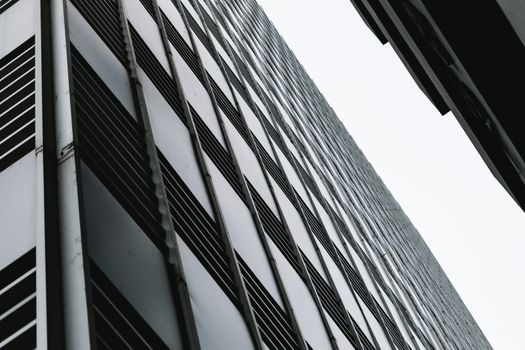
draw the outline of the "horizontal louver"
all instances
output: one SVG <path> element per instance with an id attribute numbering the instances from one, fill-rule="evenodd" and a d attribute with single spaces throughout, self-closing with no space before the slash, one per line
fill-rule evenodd
<path id="1" fill-rule="evenodd" d="M 170 42 L 174 47 L 198 79 L 204 86 L 204 80 L 199 65 L 198 59 L 196 55 L 184 39 L 165 14 L 162 11 L 161 14 L 165 28 L 167 37 Z"/>
<path id="2" fill-rule="evenodd" d="M 211 85 L 212 90 L 214 94 L 218 104 L 221 109 L 240 134 L 248 144 L 250 144 L 247 131 L 241 116 L 234 106 L 225 94 L 209 74 L 208 75 Z"/>
<path id="3" fill-rule="evenodd" d="M 205 10 L 199 2 L 196 1 L 191 3 L 194 8 L 196 3 L 197 4 L 206 24 L 207 27 L 210 33 L 215 37 L 218 42 L 221 42 L 221 38 L 218 27 L 217 26 L 206 10 Z"/>
<path id="4" fill-rule="evenodd" d="M 93 315 L 95 326 L 96 343 L 99 350 L 114 349 L 168 349 L 168 347 L 156 333 L 151 328 L 148 324 L 125 298 L 92 260 L 90 266 L 91 288 L 93 303 Z"/>
<path id="5" fill-rule="evenodd" d="M 152 0 L 140 0 L 140 1 L 146 10 L 155 21 L 156 21 L 156 18 L 154 6 Z"/>
<path id="6" fill-rule="evenodd" d="M 159 150 L 158 152 L 159 158 L 173 223 L 176 231 L 229 298 L 236 304 L 238 303 L 237 290 L 234 282 L 233 275 L 221 236 L 217 225 L 198 201 L 193 194 Z"/>
<path id="7" fill-rule="evenodd" d="M 292 203 L 295 201 L 292 191 L 285 176 L 283 172 L 274 160 L 270 156 L 254 135 L 253 137 L 255 141 L 256 147 L 258 148 L 261 158 L 266 169 L 283 192 Z"/>
<path id="8" fill-rule="evenodd" d="M 159 224 L 160 220 L 149 168 L 143 131 L 139 125 L 127 111 L 75 48 L 72 45 L 72 63 L 75 97 L 75 107 L 78 129 L 78 140 L 81 157 L 92 170 L 160 249 L 164 251 L 165 247 L 163 243 L 163 230 Z"/>
<path id="9" fill-rule="evenodd" d="M 262 225 L 265 231 L 286 258 L 291 265 L 302 278 L 302 272 L 299 265 L 298 259 L 292 246 L 292 244 L 286 231 L 283 225 L 275 215 L 254 187 L 247 181 L 249 190 L 251 194 L 257 211 L 261 220 Z"/>
<path id="10" fill-rule="evenodd" d="M 12 6 L 17 2 L 20 0 L 0 0 L 0 15 Z"/>
<path id="11" fill-rule="evenodd" d="M 380 314 L 384 321 L 384 323 L 390 334 L 394 342 L 399 349 L 405 349 L 409 350 L 411 348 L 410 347 L 406 342 L 401 334 L 399 329 L 395 323 L 391 320 L 382 308 L 378 305 L 377 309 L 378 309 Z"/>
<path id="12" fill-rule="evenodd" d="M 228 64 L 220 57 L 221 62 L 223 66 L 230 81 L 237 91 L 248 105 L 251 105 L 251 102 L 248 97 L 245 89 L 241 82 L 237 76 L 232 70 Z"/>
<path id="13" fill-rule="evenodd" d="M 323 246 L 332 258 L 334 262 L 337 262 L 337 257 L 334 245 L 327 233 L 324 227 L 315 216 L 306 204 L 302 199 L 296 191 L 296 196 L 298 200 L 300 207 L 302 210 L 309 226 L 313 233 Z"/>
<path id="14" fill-rule="evenodd" d="M 34 349 L 36 346 L 36 264 L 35 247 L 0 271 L 0 349 Z"/>
<path id="15" fill-rule="evenodd" d="M 257 324 L 264 342 L 271 350 L 277 350 L 298 349 L 298 345 L 295 333 L 292 328 L 290 320 L 288 316 L 281 308 L 239 255 L 237 255 L 240 268 L 254 313 Z"/>
<path id="16" fill-rule="evenodd" d="M 130 23 L 130 30 L 137 61 L 138 64 L 146 74 L 160 93 L 172 108 L 179 116 L 183 116 L 183 110 L 176 83 L 164 68 L 132 25 Z"/>
<path id="17" fill-rule="evenodd" d="M 184 13 L 188 21 L 189 26 L 198 38 L 202 44 L 203 44 L 210 54 L 213 52 L 212 45 L 210 40 L 204 31 L 191 14 L 182 3 L 181 3 Z M 172 0 L 172 2 L 177 2 L 174 0 Z"/>
<path id="18" fill-rule="evenodd" d="M 113 53 L 122 64 L 127 67 L 127 58 L 126 51 L 124 46 L 122 30 L 118 8 L 118 3 L 114 0 L 72 0 L 73 4 Z"/>
<path id="19" fill-rule="evenodd" d="M 225 149 L 205 123 L 193 108 L 190 105 L 190 110 L 193 117 L 198 134 L 204 151 L 210 158 L 242 200 L 245 201 L 242 186 L 240 181 L 230 154 Z"/>
<path id="20" fill-rule="evenodd" d="M 341 304 L 333 290 L 324 280 L 313 265 L 305 255 L 301 252 L 304 261 L 316 291 L 323 307 L 331 317 L 349 341 L 356 347 L 356 340 L 352 333 L 351 326 L 347 320 L 347 312 Z"/>
<path id="21" fill-rule="evenodd" d="M 0 59 L 0 171 L 4 170 L 35 148 L 35 47 L 34 36 Z"/>

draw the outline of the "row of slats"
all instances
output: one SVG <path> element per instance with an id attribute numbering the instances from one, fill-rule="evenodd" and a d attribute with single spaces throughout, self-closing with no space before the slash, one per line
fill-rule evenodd
<path id="1" fill-rule="evenodd" d="M 265 231 L 286 258 L 291 265 L 302 278 L 302 274 L 298 260 L 289 237 L 283 225 L 253 186 L 247 180 L 249 190 L 251 194 L 263 227 Z"/>
<path id="2" fill-rule="evenodd" d="M 238 303 L 237 289 L 223 242 L 217 225 L 198 201 L 191 191 L 170 164 L 168 160 L 158 151 L 160 163 L 166 189 L 173 224 L 177 232 L 210 274 L 221 287 L 227 296 L 236 304 Z"/>
<path id="3" fill-rule="evenodd" d="M 182 8 L 182 12 L 177 3 L 176 6 L 181 14 L 185 14 L 188 20 L 188 24 L 191 29 L 196 35 L 208 51 L 213 56 L 212 52 L 213 52 L 211 41 L 208 37 L 204 31 L 191 14 L 181 2 Z M 176 0 L 172 0 L 172 2 L 176 3 Z"/>
<path id="4" fill-rule="evenodd" d="M 35 46 L 34 36 L 0 59 L 0 171 L 4 170 L 35 148 Z"/>
<path id="5" fill-rule="evenodd" d="M 297 260 L 288 240 L 283 232 L 282 224 L 278 221 L 259 195 L 251 185 L 249 185 L 253 195 L 255 192 L 254 199 L 265 230 L 297 272 L 301 275 L 300 269 Z M 268 171 L 293 204 L 295 200 L 281 170 L 262 146 L 258 140 L 254 137 L 263 161 Z M 225 113 L 243 136 L 245 129 L 238 114 L 231 103 L 225 103 L 226 97 L 214 81 L 211 78 L 212 84 L 212 88 L 218 99 L 219 104 Z M 303 202 L 304 207 L 308 210 L 306 215 L 309 222 L 313 227 L 317 236 L 323 240 L 323 245 L 333 253 L 332 245 L 324 229 Z M 274 127 L 267 121 L 266 126 L 269 130 L 272 137 L 280 147 L 285 154 L 290 155 L 286 151 L 284 143 L 278 135 Z M 237 77 L 230 69 L 228 76 L 238 91 L 245 96 L 245 91 Z M 300 167 L 301 174 L 311 191 L 319 195 L 313 183 L 312 179 L 306 172 L 304 168 Z M 208 147 L 203 146 L 216 165 L 218 162 L 208 152 Z M 228 179 L 227 172 L 221 169 L 222 174 Z M 196 33 L 199 38 L 205 33 Z M 205 20 L 208 15 L 203 12 Z M 228 66 L 224 63 L 224 67 L 228 70 Z M 199 124 L 199 120 L 196 120 L 196 124 Z M 262 112 L 258 111 L 262 117 Z M 200 26 L 197 30 L 201 31 Z M 233 115 L 239 118 L 231 117 Z M 334 256 L 334 261 L 337 261 Z"/>
<path id="6" fill-rule="evenodd" d="M 93 313 L 95 324 L 95 332 L 97 348 L 101 350 L 112 349 L 168 349 L 168 347 L 113 284 L 95 263 L 91 260 L 90 267 L 91 289 L 93 304 Z"/>
<path id="7" fill-rule="evenodd" d="M 265 288 L 241 257 L 237 255 L 241 271 L 259 329 L 264 342 L 272 350 L 277 350 L 298 349 L 298 345 L 295 333 L 292 328 L 290 319 Z"/>
<path id="8" fill-rule="evenodd" d="M 231 102 L 226 95 L 210 75 L 208 74 L 212 90 L 215 97 L 218 105 L 234 126 L 239 133 L 244 139 L 250 145 L 249 139 L 248 132 L 244 123 L 242 117 L 235 107 Z"/>
<path id="9" fill-rule="evenodd" d="M 357 342 L 352 332 L 351 327 L 347 320 L 347 312 L 333 290 L 323 278 L 305 255 L 301 252 L 302 256 L 312 280 L 315 289 L 323 307 L 331 317 L 349 341 L 355 346 Z M 358 326 L 354 324 L 354 328 Z"/>
<path id="10" fill-rule="evenodd" d="M 241 183 L 231 156 L 225 149 L 195 110 L 190 105 L 190 109 L 203 149 L 223 175 L 231 186 L 243 201 L 245 201 L 245 197 L 243 191 Z"/>
<path id="11" fill-rule="evenodd" d="M 198 59 L 196 55 L 191 48 L 187 43 L 179 32 L 171 22 L 164 12 L 161 12 L 161 14 L 165 28 L 167 37 L 169 41 L 174 47 L 198 79 L 204 86 L 204 81 L 202 73 L 199 66 Z"/>
<path id="12" fill-rule="evenodd" d="M 17 2 L 20 0 L 0 0 L 0 15 L 4 12 L 6 11 Z"/>
<path id="13" fill-rule="evenodd" d="M 75 107 L 78 129 L 78 140 L 81 157 L 95 173 L 152 240 L 164 252 L 165 248 L 163 242 L 163 231 L 159 223 L 160 216 L 149 169 L 143 130 L 118 100 L 76 49 L 72 45 L 72 64 L 75 94 Z"/>
<path id="14" fill-rule="evenodd" d="M 32 349 L 36 347 L 36 263 L 35 248 L 33 248 L 0 271 L 0 339 L 1 349 Z"/>
<path id="15" fill-rule="evenodd" d="M 118 59 L 124 66 L 127 66 L 127 57 L 123 39 L 123 34 L 119 15 L 117 2 L 114 0 L 72 0 L 72 2 L 77 9 Z"/>
<path id="16" fill-rule="evenodd" d="M 129 24 L 132 39 L 138 65 L 140 66 L 154 85 L 171 107 L 179 116 L 183 116 L 183 110 L 176 83 L 148 47 L 146 43 L 132 25 Z"/>

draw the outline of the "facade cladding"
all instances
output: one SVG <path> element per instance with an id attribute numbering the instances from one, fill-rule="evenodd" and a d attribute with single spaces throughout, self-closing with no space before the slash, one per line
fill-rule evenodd
<path id="1" fill-rule="evenodd" d="M 525 145 L 522 130 L 524 107 L 521 87 L 525 78 L 525 2 L 521 0 L 479 0 L 475 1 L 457 0 L 351 0 L 364 20 L 382 43 L 390 43 L 422 90 L 442 114 L 452 111 L 493 174 L 521 208 L 525 211 Z"/>
<path id="2" fill-rule="evenodd" d="M 254 0 L 0 0 L 0 349 L 126 349 L 316 349 L 487 349 L 491 348 L 431 252 L 278 33 Z"/>

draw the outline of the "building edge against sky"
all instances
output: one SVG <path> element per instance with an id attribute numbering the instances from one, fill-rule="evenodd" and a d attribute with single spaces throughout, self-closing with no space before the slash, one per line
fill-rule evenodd
<path id="1" fill-rule="evenodd" d="M 0 238 L 0 348 L 78 349 L 83 348 L 274 349 L 491 349 L 490 345 L 416 230 L 255 0 L 0 0 Z"/>
<path id="2" fill-rule="evenodd" d="M 471 4 L 456 1 L 412 0 L 403 1 L 381 0 L 351 0 L 364 21 L 383 44 L 390 43 L 420 88 L 443 115 L 451 110 L 493 174 L 521 208 L 525 211 L 525 147 L 523 141 L 521 116 L 524 109 L 521 89 L 525 76 L 525 68 L 523 64 L 525 57 L 525 4 L 519 0 L 481 0 Z"/>

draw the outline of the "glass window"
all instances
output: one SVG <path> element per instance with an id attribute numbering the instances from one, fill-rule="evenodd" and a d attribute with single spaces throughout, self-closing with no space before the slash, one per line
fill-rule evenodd
<path id="1" fill-rule="evenodd" d="M 181 340 L 174 301 L 163 255 L 91 171 L 88 167 L 81 163 L 82 182 L 85 217 L 85 227 L 87 235 L 89 256 L 111 281 L 126 299 L 171 349 L 182 349 Z"/>

